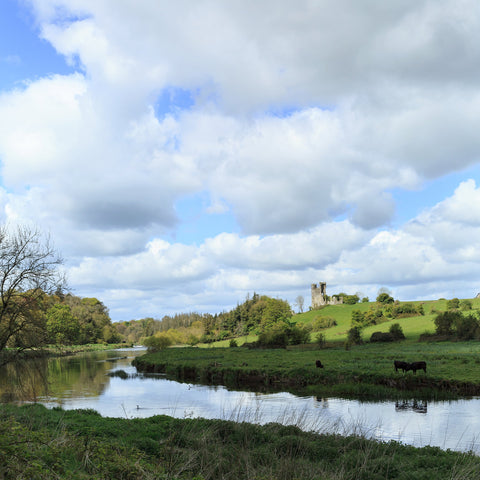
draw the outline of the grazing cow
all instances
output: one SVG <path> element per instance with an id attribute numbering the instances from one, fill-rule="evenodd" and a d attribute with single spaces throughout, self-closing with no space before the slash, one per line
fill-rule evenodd
<path id="1" fill-rule="evenodd" d="M 409 364 L 408 365 L 407 371 L 410 370 L 412 370 L 415 375 L 416 373 L 416 371 L 419 370 L 424 370 L 425 374 L 426 372 L 426 362 L 424 361 L 420 361 L 416 362 L 413 362 Z"/>
<path id="2" fill-rule="evenodd" d="M 320 360 L 316 360 L 316 367 L 319 368 L 324 368 L 324 367 Z"/>
<path id="3" fill-rule="evenodd" d="M 394 367 L 396 372 L 398 372 L 398 369 L 400 369 L 405 373 L 408 369 L 409 364 L 407 363 L 408 362 L 395 360 L 394 363 Z"/>

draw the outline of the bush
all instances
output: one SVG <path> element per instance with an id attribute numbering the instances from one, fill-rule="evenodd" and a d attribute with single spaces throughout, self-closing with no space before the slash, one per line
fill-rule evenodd
<path id="1" fill-rule="evenodd" d="M 384 292 L 378 295 L 376 299 L 377 302 L 383 304 L 389 304 L 394 303 L 394 298 L 389 295 L 388 293 Z"/>
<path id="2" fill-rule="evenodd" d="M 353 305 L 358 303 L 360 299 L 359 299 L 358 295 L 344 295 L 343 298 L 343 302 L 344 304 Z"/>
<path id="3" fill-rule="evenodd" d="M 401 303 L 403 304 L 398 304 L 394 306 L 393 307 L 391 313 L 392 311 L 392 316 L 393 318 L 402 317 L 417 316 L 419 312 L 417 307 L 414 304 L 410 303 Z"/>
<path id="4" fill-rule="evenodd" d="M 288 343 L 292 345 L 306 344 L 310 342 L 310 334 L 312 330 L 311 325 L 294 325 L 286 330 L 288 338 Z"/>
<path id="5" fill-rule="evenodd" d="M 394 341 L 404 340 L 405 336 L 401 327 L 400 324 L 396 323 L 390 326 L 389 332 L 393 337 Z"/>
<path id="6" fill-rule="evenodd" d="M 454 298 L 452 299 L 447 301 L 447 310 L 458 309 L 460 306 L 460 302 L 458 298 Z"/>
<path id="7" fill-rule="evenodd" d="M 459 311 L 455 310 L 448 310 L 437 315 L 434 320 L 437 335 L 446 335 L 448 336 L 453 334 L 453 326 L 464 317 Z"/>
<path id="8" fill-rule="evenodd" d="M 238 344 L 236 340 L 235 339 L 231 339 L 229 345 L 231 347 L 238 347 Z"/>
<path id="9" fill-rule="evenodd" d="M 465 299 L 464 299 L 460 301 L 460 309 L 464 311 L 472 310 L 473 305 L 472 304 L 471 300 Z"/>
<path id="10" fill-rule="evenodd" d="M 377 331 L 379 332 L 373 332 L 370 338 L 370 342 L 392 342 L 395 340 L 393 336 L 390 332 L 383 332 Z"/>
<path id="11" fill-rule="evenodd" d="M 160 334 L 156 336 L 147 337 L 144 341 L 144 346 L 148 347 L 148 352 L 156 352 L 164 349 L 172 345 L 172 339 L 168 336 L 164 334 Z"/>
<path id="12" fill-rule="evenodd" d="M 321 333 L 317 335 L 316 340 L 315 340 L 317 345 L 320 347 L 324 347 L 326 343 L 326 341 L 325 334 Z"/>
<path id="13" fill-rule="evenodd" d="M 314 318 L 311 325 L 313 331 L 315 332 L 324 329 L 330 328 L 337 325 L 337 324 L 336 320 L 332 317 L 328 316 L 322 316 L 318 315 L 314 317 Z"/>
<path id="14" fill-rule="evenodd" d="M 271 331 L 264 332 L 260 334 L 257 342 L 259 346 L 277 348 L 286 348 L 288 344 L 288 336 L 286 331 L 278 330 L 269 330 Z"/>
<path id="15" fill-rule="evenodd" d="M 470 315 L 458 317 L 455 321 L 455 328 L 457 336 L 460 340 L 471 340 L 477 337 L 480 332 L 480 327 L 479 323 L 477 319 L 474 315 L 470 314 Z"/>
<path id="16" fill-rule="evenodd" d="M 357 326 L 355 326 L 350 329 L 347 334 L 347 342 L 351 345 L 359 345 L 363 343 L 363 341 L 361 335 L 361 328 Z"/>

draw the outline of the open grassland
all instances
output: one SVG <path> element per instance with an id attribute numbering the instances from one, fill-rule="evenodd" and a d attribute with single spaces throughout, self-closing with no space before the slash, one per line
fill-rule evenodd
<path id="1" fill-rule="evenodd" d="M 279 424 L 256 425 L 245 422 L 197 419 L 176 419 L 165 416 L 157 416 L 145 419 L 130 419 L 104 418 L 90 410 L 66 411 L 56 408 L 50 411 L 38 404 L 22 407 L 0 406 L 0 477 L 7 480 L 36 479 L 78 479 L 207 480 L 228 479 L 251 480 L 412 480 L 477 480 L 480 469 L 480 458 L 473 455 L 441 450 L 435 447 L 416 448 L 395 442 L 383 443 L 366 439 L 359 435 L 347 436 L 304 432 L 295 426 L 283 426 Z"/>
<path id="2" fill-rule="evenodd" d="M 366 327 L 362 333 L 364 339 L 368 340 L 373 332 L 379 331 L 383 332 L 387 332 L 392 324 L 399 323 L 407 339 L 413 339 L 417 340 L 421 334 L 428 332 L 432 333 L 435 331 L 434 318 L 440 312 L 446 310 L 447 301 L 442 299 L 434 301 L 423 301 L 401 302 L 402 303 L 410 303 L 416 306 L 423 305 L 425 315 L 420 315 L 411 317 L 391 319 L 379 324 Z M 300 324 L 309 324 L 317 317 L 332 317 L 337 322 L 336 326 L 323 330 L 326 340 L 336 342 L 343 342 L 346 340 L 348 331 L 351 327 L 351 317 L 354 310 L 365 312 L 375 307 L 375 303 L 370 302 L 351 305 L 338 305 L 326 306 L 320 309 L 298 314 L 293 317 L 294 321 Z M 472 299 L 472 305 L 474 309 L 480 308 L 480 299 Z"/>
<path id="3" fill-rule="evenodd" d="M 274 390 L 286 390 L 296 393 L 306 393 L 319 396 L 338 395 L 344 396 L 387 397 L 412 396 L 426 398 L 455 398 L 459 396 L 480 395 L 480 342 L 423 342 L 406 341 L 386 344 L 368 344 L 352 347 L 349 351 L 342 347 L 319 349 L 292 347 L 283 349 L 212 348 L 208 349 L 192 348 L 168 349 L 139 357 L 134 361 L 138 369 L 147 372 L 162 372 L 180 380 L 225 385 L 230 387 L 249 386 Z M 427 373 L 420 371 L 415 374 L 411 373 L 394 372 L 393 360 L 427 361 Z M 315 368 L 316 359 L 321 359 L 324 368 Z"/>

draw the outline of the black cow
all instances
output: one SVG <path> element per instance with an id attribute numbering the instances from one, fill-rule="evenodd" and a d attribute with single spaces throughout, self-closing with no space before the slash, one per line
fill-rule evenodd
<path id="1" fill-rule="evenodd" d="M 419 370 L 424 370 L 425 374 L 426 372 L 426 362 L 424 361 L 420 361 L 416 362 L 413 362 L 408 364 L 407 372 L 408 370 L 412 370 L 415 375 L 416 373 L 416 371 Z"/>
<path id="2" fill-rule="evenodd" d="M 320 360 L 316 360 L 316 367 L 319 368 L 324 368 L 324 367 L 321 362 Z"/>
<path id="3" fill-rule="evenodd" d="M 394 367 L 396 372 L 398 372 L 398 369 L 400 369 L 405 373 L 408 369 L 409 364 L 407 362 L 403 361 L 399 361 L 395 360 L 394 363 Z"/>

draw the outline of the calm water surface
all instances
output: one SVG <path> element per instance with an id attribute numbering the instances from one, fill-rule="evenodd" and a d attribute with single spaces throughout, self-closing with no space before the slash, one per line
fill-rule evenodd
<path id="1" fill-rule="evenodd" d="M 92 408 L 104 416 L 129 418 L 142 417 L 164 414 L 180 418 L 206 417 L 258 423 L 279 422 L 286 424 L 296 424 L 305 430 L 339 434 L 360 433 L 368 437 L 386 441 L 395 440 L 417 446 L 433 445 L 446 449 L 480 452 L 480 398 L 464 400 L 435 402 L 405 401 L 364 402 L 337 398 L 300 397 L 287 393 L 277 393 L 269 394 L 228 390 L 223 387 L 202 386 L 176 382 L 161 376 L 140 376 L 131 365 L 133 357 L 145 351 L 126 349 L 45 360 L 40 369 L 49 382 L 48 395 L 30 364 L 19 371 L 7 370 L 0 373 L 0 396 L 5 401 L 38 401 L 50 407 L 60 406 L 66 409 Z M 128 378 L 111 377 L 107 374 L 120 370 L 128 373 Z"/>

